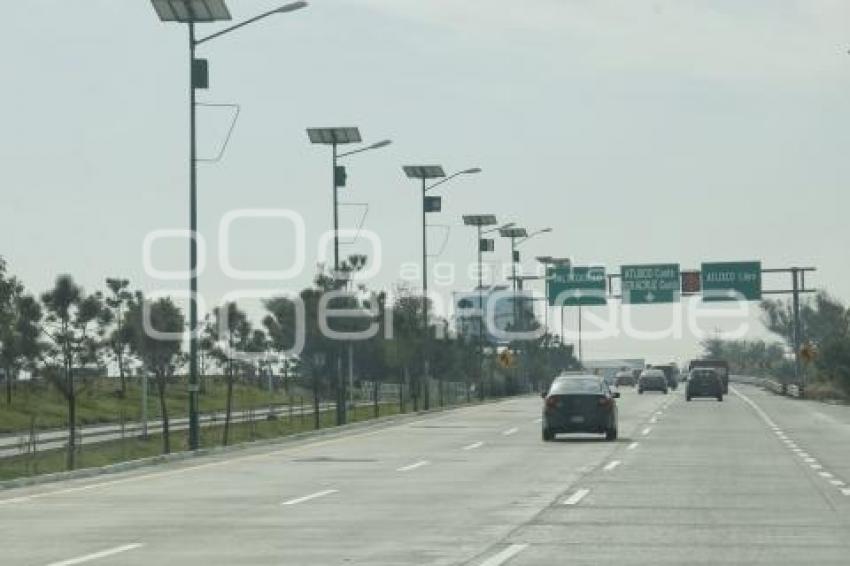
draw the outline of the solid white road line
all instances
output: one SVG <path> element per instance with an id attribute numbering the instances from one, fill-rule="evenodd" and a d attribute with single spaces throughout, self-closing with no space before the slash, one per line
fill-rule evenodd
<path id="1" fill-rule="evenodd" d="M 627 448 L 628 450 L 632 450 L 636 448 L 640 444 L 637 442 L 632 442 Z"/>
<path id="2" fill-rule="evenodd" d="M 580 489 L 575 492 L 567 499 L 562 503 L 565 505 L 575 505 L 579 503 L 583 498 L 589 494 L 590 489 Z"/>
<path id="3" fill-rule="evenodd" d="M 401 472 L 405 472 L 413 470 L 425 466 L 429 464 L 429 461 L 423 460 L 403 467 L 398 468 L 396 471 Z"/>
<path id="4" fill-rule="evenodd" d="M 501 552 L 492 556 L 488 559 L 480 564 L 480 566 L 500 566 L 504 564 L 509 560 L 517 555 L 529 546 L 526 544 L 513 544 Z"/>
<path id="5" fill-rule="evenodd" d="M 288 506 L 295 505 L 315 499 L 336 493 L 339 491 L 331 488 L 330 490 L 327 490 L 315 493 L 302 497 L 283 502 L 281 505 Z"/>
<path id="6" fill-rule="evenodd" d="M 518 430 L 519 429 L 515 427 L 504 431 L 502 433 L 503 436 L 509 436 L 515 434 Z"/>
<path id="7" fill-rule="evenodd" d="M 602 469 L 607 472 L 608 472 L 613 470 L 621 464 L 621 461 L 617 460 L 615 460 L 610 462 Z"/>
<path id="8" fill-rule="evenodd" d="M 652 428 L 651 427 L 647 427 L 643 429 L 642 434 L 642 435 L 647 436 L 651 432 Z"/>
<path id="9" fill-rule="evenodd" d="M 48 566 L 71 566 L 93 561 L 108 557 L 136 549 L 144 545 L 140 543 L 134 543 L 106 550 L 91 554 L 49 564 Z"/>
<path id="10" fill-rule="evenodd" d="M 481 447 L 484 443 L 479 441 L 463 447 L 463 450 L 473 450 Z"/>

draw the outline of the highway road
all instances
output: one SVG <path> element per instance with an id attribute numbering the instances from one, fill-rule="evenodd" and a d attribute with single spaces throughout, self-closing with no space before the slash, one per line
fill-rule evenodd
<path id="1" fill-rule="evenodd" d="M 424 416 L 399 417 L 390 422 L 303 441 L 197 459 L 96 479 L 78 480 L 0 492 L 0 535 L 2 564 L 35 566 L 184 564 L 189 565 L 525 565 L 790 564 L 847 565 L 850 556 L 850 409 L 782 398 L 748 385 L 738 385 L 722 404 L 712 400 L 685 401 L 681 393 L 638 395 L 626 388 L 620 401 L 620 440 L 609 443 L 594 437 L 569 438 L 548 444 L 540 441 L 540 399 L 527 397 Z"/>

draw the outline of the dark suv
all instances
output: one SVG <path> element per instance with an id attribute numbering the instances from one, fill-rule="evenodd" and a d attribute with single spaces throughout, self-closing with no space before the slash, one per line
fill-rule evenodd
<path id="1" fill-rule="evenodd" d="M 690 402 L 693 397 L 711 397 L 716 398 L 719 402 L 723 400 L 723 384 L 721 378 L 715 370 L 706 368 L 702 368 L 692 370 L 689 375 L 686 392 L 686 400 Z"/>

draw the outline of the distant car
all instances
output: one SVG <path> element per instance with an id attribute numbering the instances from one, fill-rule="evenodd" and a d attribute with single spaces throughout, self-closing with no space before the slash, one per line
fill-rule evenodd
<path id="1" fill-rule="evenodd" d="M 643 371 L 638 382 L 638 393 L 642 395 L 644 391 L 660 391 L 667 395 L 669 389 L 666 375 L 663 370 L 652 368 Z"/>
<path id="2" fill-rule="evenodd" d="M 630 386 L 634 387 L 637 382 L 637 378 L 633 371 L 619 371 L 615 376 L 615 382 L 618 387 L 623 386 Z"/>
<path id="3" fill-rule="evenodd" d="M 693 397 L 711 397 L 716 398 L 719 402 L 723 400 L 723 384 L 718 372 L 713 369 L 705 368 L 700 368 L 690 371 L 686 389 L 686 400 L 690 402 Z"/>
<path id="4" fill-rule="evenodd" d="M 668 388 L 675 390 L 677 389 L 679 381 L 679 369 L 677 365 L 670 363 L 672 364 L 657 365 L 653 365 L 651 369 L 657 369 L 664 372 Z"/>
<path id="5" fill-rule="evenodd" d="M 561 433 L 597 433 L 604 434 L 607 441 L 615 440 L 618 435 L 618 413 L 616 400 L 621 394 L 612 391 L 602 378 L 590 374 L 562 376 L 555 379 L 548 392 L 543 393 L 544 403 L 542 425 L 542 439 L 547 442 L 555 439 L 555 435 Z"/>

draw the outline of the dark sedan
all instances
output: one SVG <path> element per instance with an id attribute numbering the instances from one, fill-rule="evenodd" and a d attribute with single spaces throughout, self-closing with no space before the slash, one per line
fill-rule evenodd
<path id="1" fill-rule="evenodd" d="M 638 382 L 638 393 L 642 394 L 646 391 L 654 390 L 663 392 L 664 394 L 668 394 L 668 383 L 666 375 L 661 369 L 647 369 L 642 372 Z"/>
<path id="2" fill-rule="evenodd" d="M 630 386 L 634 387 L 637 382 L 637 378 L 632 370 L 627 371 L 622 371 L 618 372 L 615 376 L 615 382 L 618 387 L 623 386 Z"/>
<path id="3" fill-rule="evenodd" d="M 602 378 L 592 375 L 572 375 L 558 377 L 552 384 L 548 392 L 543 394 L 544 402 L 542 425 L 542 437 L 544 441 L 553 441 L 557 433 L 594 433 L 605 434 L 606 440 L 616 440 L 618 433 L 618 417 L 616 399 L 621 395 L 617 392 L 612 392 Z"/>
<path id="4" fill-rule="evenodd" d="M 686 394 L 687 401 L 691 401 L 693 397 L 709 397 L 716 398 L 718 402 L 723 400 L 723 383 L 721 378 L 715 370 L 711 369 L 694 369 L 690 373 L 687 385 Z"/>

